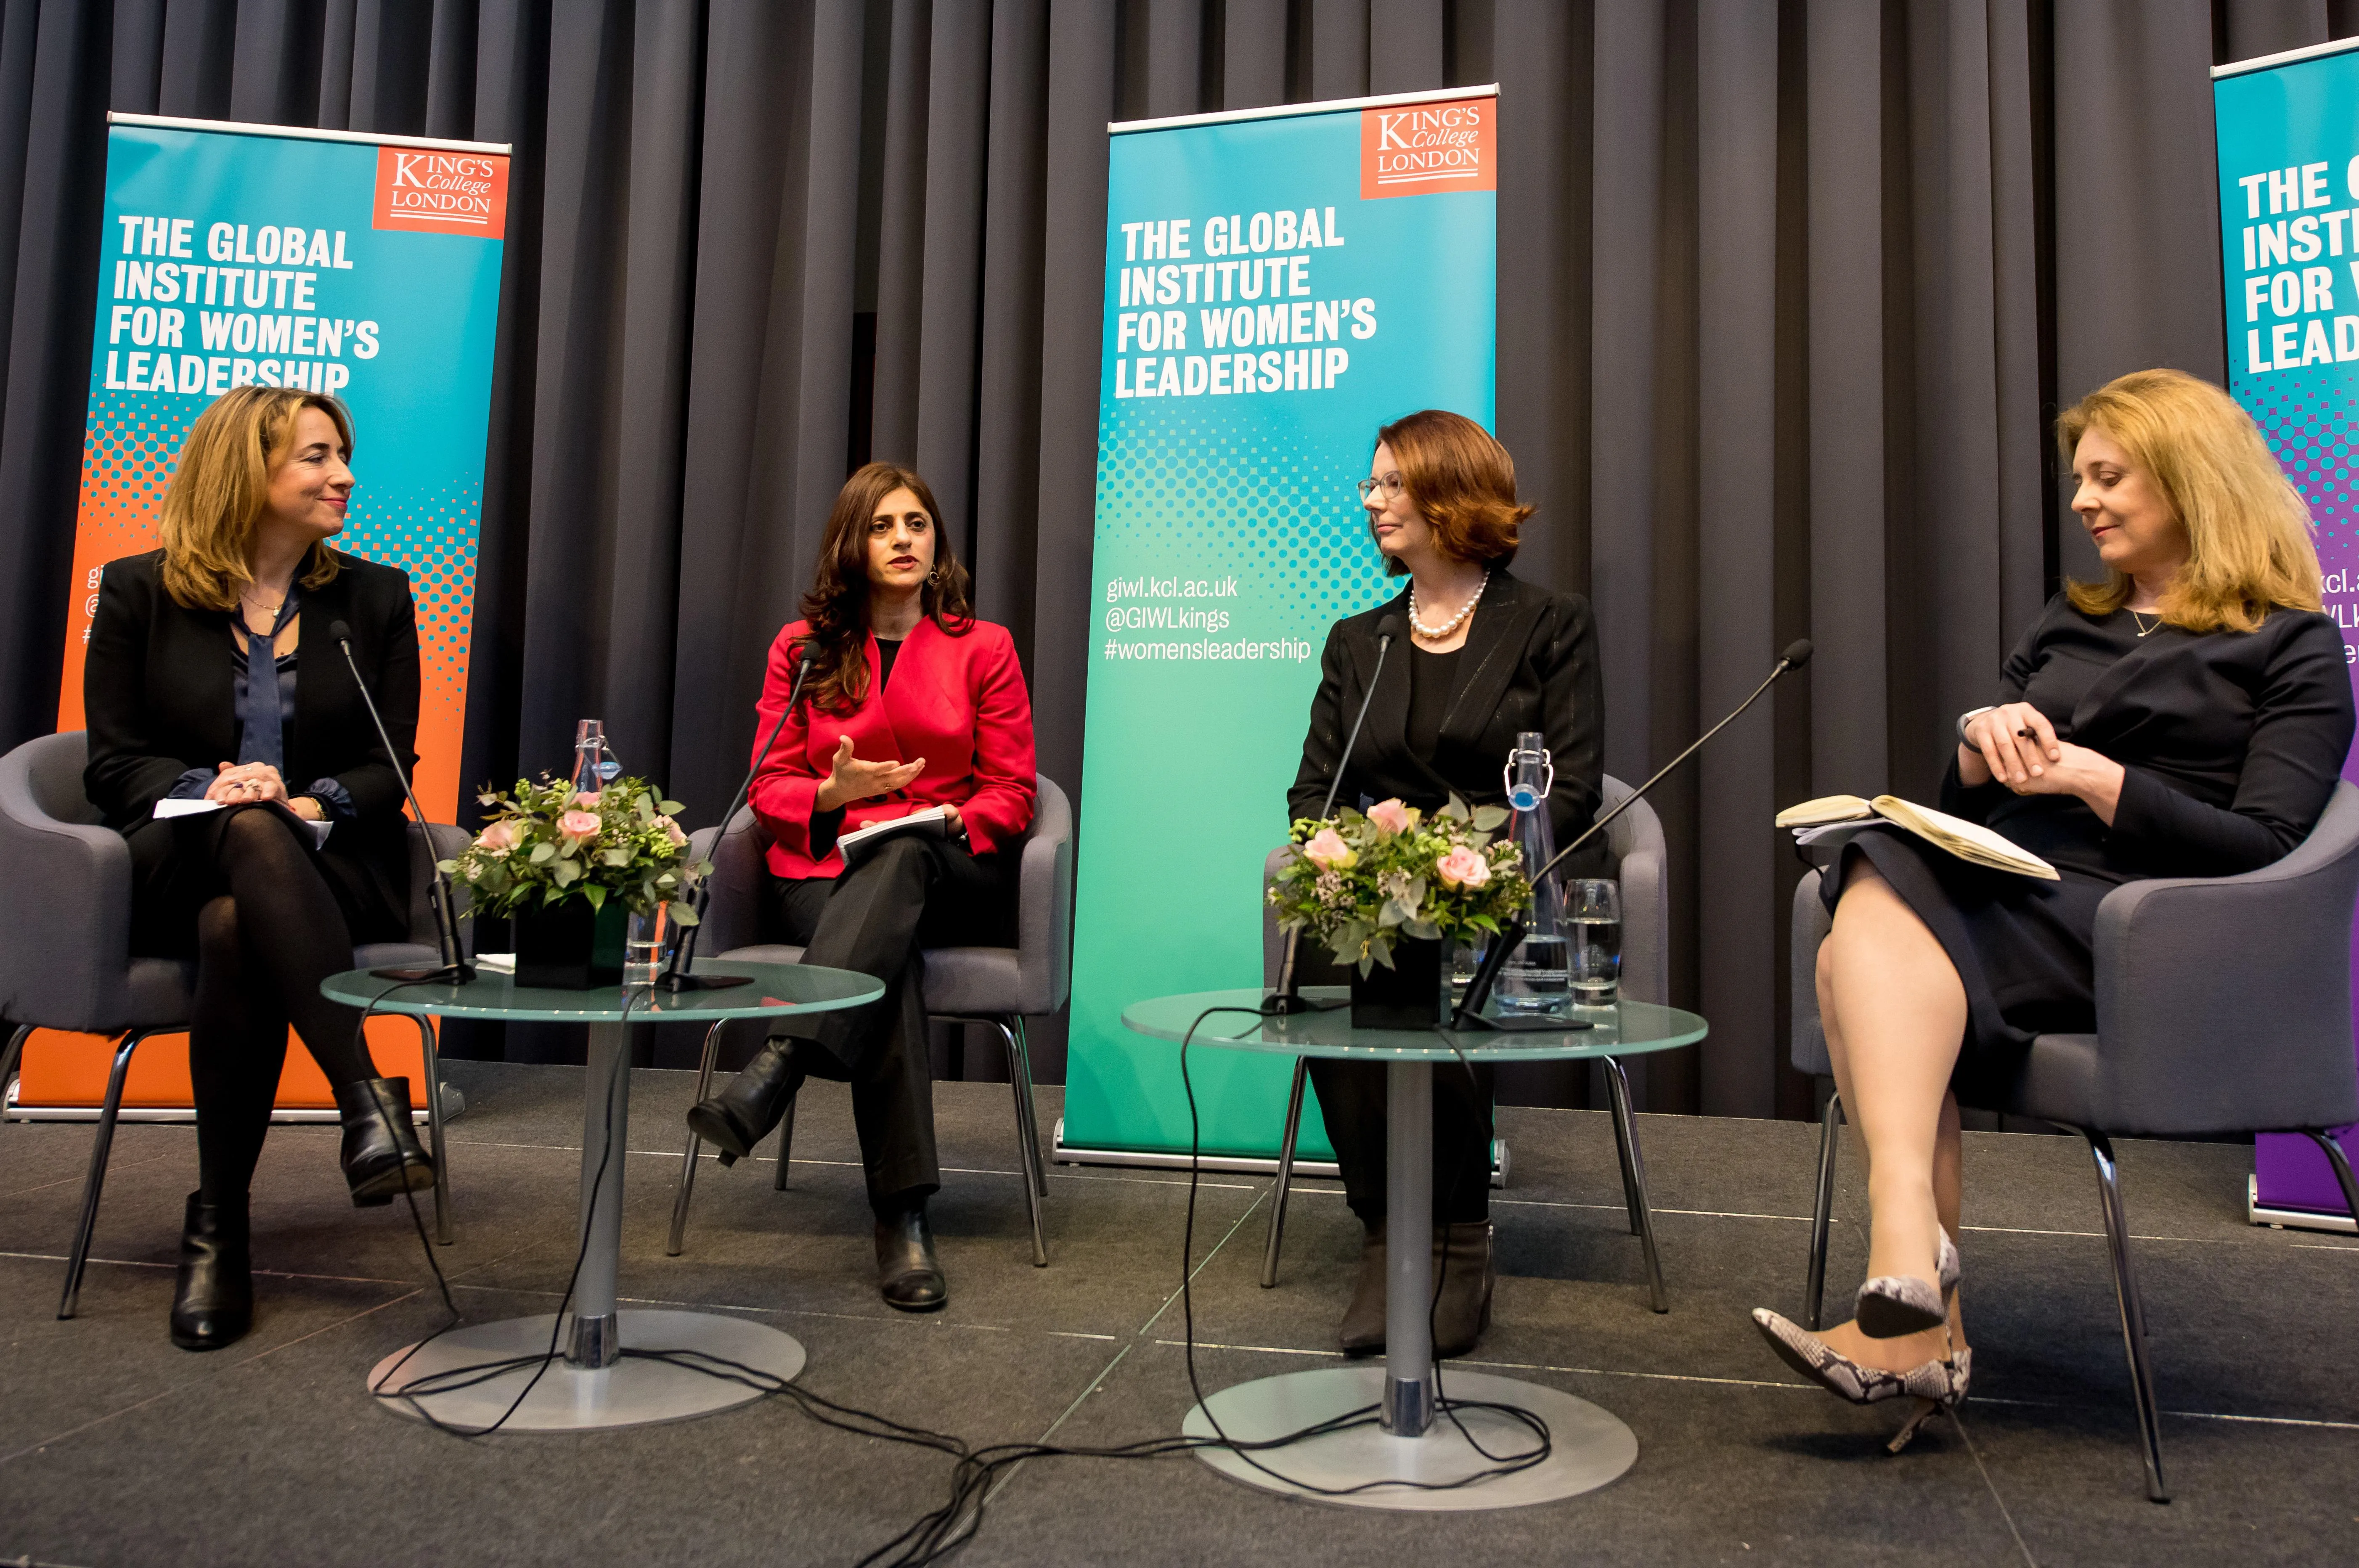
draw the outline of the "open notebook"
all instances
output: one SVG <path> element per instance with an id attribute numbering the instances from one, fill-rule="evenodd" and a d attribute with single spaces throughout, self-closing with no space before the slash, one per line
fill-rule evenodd
<path id="1" fill-rule="evenodd" d="M 1886 794 L 1869 800 L 1853 795 L 1836 795 L 1806 801 L 1779 811 L 1775 825 L 1794 829 L 1798 842 L 1815 844 L 1847 837 L 1864 824 L 1880 822 L 1892 823 L 1968 862 L 1984 867 L 2048 880 L 2061 880 L 2054 866 L 1986 827 Z"/>

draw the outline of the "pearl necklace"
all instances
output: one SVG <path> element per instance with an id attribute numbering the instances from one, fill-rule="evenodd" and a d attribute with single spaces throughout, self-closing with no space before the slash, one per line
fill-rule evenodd
<path id="1" fill-rule="evenodd" d="M 1408 621 L 1413 633 L 1419 638 L 1429 641 L 1444 640 L 1455 632 L 1472 614 L 1486 588 L 1491 572 L 1486 569 L 1482 582 L 1474 594 L 1469 597 L 1455 615 L 1438 627 L 1430 627 L 1419 619 L 1416 586 L 1413 579 L 1409 591 Z"/>

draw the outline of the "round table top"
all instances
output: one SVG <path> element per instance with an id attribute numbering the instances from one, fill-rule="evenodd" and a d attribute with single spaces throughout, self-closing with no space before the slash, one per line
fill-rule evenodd
<path id="1" fill-rule="evenodd" d="M 1269 995 L 1266 988 L 1235 989 L 1170 996 L 1136 1002 L 1124 1009 L 1121 1022 L 1134 1032 L 1175 1040 L 1190 1037 L 1195 1044 L 1291 1055 L 1366 1060 L 1560 1060 L 1642 1054 L 1690 1045 L 1704 1038 L 1709 1027 L 1699 1014 L 1631 999 L 1607 1007 L 1575 1008 L 1568 1017 L 1591 1028 L 1552 1031 L 1357 1029 L 1350 1026 L 1349 988 L 1312 986 L 1300 993 L 1309 1001 L 1339 1003 L 1333 1009 L 1277 1017 L 1245 1016 Z M 1212 1008 L 1227 1009 L 1196 1020 Z"/>
<path id="2" fill-rule="evenodd" d="M 695 975 L 747 975 L 753 983 L 744 986 L 673 993 L 647 986 L 613 985 L 580 990 L 518 986 L 511 975 L 479 971 L 477 979 L 463 985 L 397 982 L 361 970 L 338 973 L 321 983 L 322 993 L 332 1000 L 382 1012 L 501 1019 L 601 1023 L 680 1021 L 713 1022 L 723 1019 L 829 1011 L 862 1006 L 884 996 L 883 983 L 864 974 L 807 964 L 698 960 L 692 967 Z"/>

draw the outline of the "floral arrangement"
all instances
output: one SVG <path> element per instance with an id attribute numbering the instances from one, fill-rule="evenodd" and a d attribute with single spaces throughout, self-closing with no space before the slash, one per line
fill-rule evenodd
<path id="1" fill-rule="evenodd" d="M 544 775 L 538 785 L 521 779 L 509 792 L 483 791 L 478 797 L 491 818 L 465 851 L 439 868 L 466 882 L 480 911 L 500 918 L 579 897 L 598 909 L 611 898 L 636 912 L 647 913 L 668 900 L 674 902 L 670 918 L 683 925 L 697 923 L 693 905 L 687 896 L 712 865 L 686 860 L 690 842 L 675 817 L 683 808 L 636 778 L 615 779 L 595 792 L 577 791 L 571 781 Z"/>
<path id="2" fill-rule="evenodd" d="M 1453 793 L 1447 806 L 1430 817 L 1396 799 L 1378 802 L 1364 813 L 1347 808 L 1332 820 L 1296 820 L 1290 833 L 1295 854 L 1271 878 L 1266 894 L 1284 930 L 1304 929 L 1326 943 L 1339 964 L 1355 964 L 1364 978 L 1377 963 L 1391 968 L 1393 946 L 1401 938 L 1457 942 L 1496 932 L 1527 906 L 1531 892 L 1516 844 L 1493 836 L 1510 813 L 1495 805 L 1471 810 Z"/>

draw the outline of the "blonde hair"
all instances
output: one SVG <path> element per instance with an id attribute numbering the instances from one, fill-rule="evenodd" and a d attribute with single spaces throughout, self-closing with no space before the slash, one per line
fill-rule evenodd
<path id="1" fill-rule="evenodd" d="M 299 410 L 317 407 L 334 422 L 349 457 L 353 444 L 352 422 L 342 405 L 331 396 L 291 388 L 250 386 L 234 388 L 201 413 L 184 441 L 161 506 L 162 582 L 173 600 L 187 609 L 234 610 L 251 576 L 247 555 L 267 501 L 273 458 L 287 449 Z M 304 588 L 318 589 L 336 576 L 338 560 L 323 540 L 313 544 L 299 580 Z"/>
<path id="2" fill-rule="evenodd" d="M 2095 428 L 2118 442 L 2154 482 L 2187 536 L 2190 553 L 2160 602 L 2163 619 L 2191 632 L 2255 631 L 2273 607 L 2314 611 L 2321 609 L 2321 579 L 2306 502 L 2284 474 L 2248 413 L 2222 388 L 2180 371 L 2154 369 L 2125 374 L 2064 410 L 2057 424 L 2058 441 L 2069 467 L 2082 436 Z M 2127 604 L 2134 586 L 2126 574 L 2111 569 L 2104 583 L 2066 583 L 2066 592 L 2074 607 L 2088 615 L 2108 615 Z"/>

